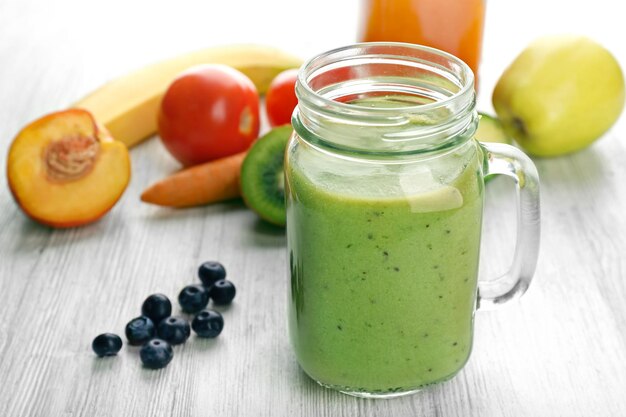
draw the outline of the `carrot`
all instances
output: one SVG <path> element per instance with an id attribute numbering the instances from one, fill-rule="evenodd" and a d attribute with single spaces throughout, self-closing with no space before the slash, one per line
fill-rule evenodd
<path id="1" fill-rule="evenodd" d="M 141 200 L 145 202 L 163 206 L 176 207 L 185 207 L 213 203 L 235 198 L 240 196 L 239 179 L 241 167 L 246 152 L 236 154 L 181 170 L 151 185 L 141 195 Z"/>

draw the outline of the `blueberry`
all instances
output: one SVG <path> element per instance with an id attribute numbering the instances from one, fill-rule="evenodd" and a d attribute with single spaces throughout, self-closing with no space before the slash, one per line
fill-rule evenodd
<path id="1" fill-rule="evenodd" d="M 125 330 L 126 336 L 128 340 L 131 345 L 140 345 L 146 342 L 155 336 L 156 329 L 154 324 L 151 319 L 145 316 L 140 316 L 131 320 L 126 326 Z"/>
<path id="2" fill-rule="evenodd" d="M 209 292 L 203 285 L 197 284 L 185 286 L 179 295 L 178 298 L 182 310 L 187 313 L 195 313 L 203 309 L 208 304 L 209 298 Z"/>
<path id="3" fill-rule="evenodd" d="M 120 350 L 122 346 L 122 340 L 118 335 L 110 333 L 106 333 L 98 335 L 93 341 L 92 346 L 93 351 L 100 357 L 116 355 Z"/>
<path id="4" fill-rule="evenodd" d="M 190 325 L 186 319 L 179 317 L 170 317 L 161 321 L 158 326 L 157 331 L 159 337 L 173 345 L 183 344 L 190 336 Z"/>
<path id="5" fill-rule="evenodd" d="M 140 357 L 142 362 L 147 368 L 154 369 L 159 369 L 167 366 L 173 357 L 173 350 L 171 345 L 167 341 L 160 339 L 152 339 L 143 345 L 140 351 Z"/>
<path id="6" fill-rule="evenodd" d="M 223 305 L 230 304 L 234 298 L 236 293 L 236 289 L 233 283 L 227 280 L 217 280 L 214 284 L 210 291 L 210 296 L 213 300 L 215 304 L 219 305 Z"/>
<path id="7" fill-rule="evenodd" d="M 210 287 L 217 281 L 226 277 L 226 271 L 224 267 L 221 263 L 213 261 L 209 261 L 204 263 L 199 267 L 198 271 L 198 275 L 204 286 Z"/>
<path id="8" fill-rule="evenodd" d="M 192 322 L 192 327 L 199 337 L 212 338 L 217 337 L 221 332 L 224 325 L 224 321 L 222 316 L 219 312 L 211 310 L 204 310 L 195 316 Z"/>
<path id="9" fill-rule="evenodd" d="M 162 320 L 170 316 L 171 315 L 172 307 L 171 303 L 168 297 L 162 294 L 157 293 L 149 296 L 144 302 L 142 306 L 142 315 L 146 316 L 152 320 L 154 324 L 158 324 Z"/>

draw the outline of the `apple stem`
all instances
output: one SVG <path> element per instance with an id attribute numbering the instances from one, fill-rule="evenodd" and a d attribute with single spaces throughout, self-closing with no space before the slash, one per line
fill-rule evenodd
<path id="1" fill-rule="evenodd" d="M 517 117 L 513 117 L 512 122 L 512 124 L 515 130 L 519 132 L 523 137 L 527 137 L 527 130 L 525 124 L 521 119 Z"/>

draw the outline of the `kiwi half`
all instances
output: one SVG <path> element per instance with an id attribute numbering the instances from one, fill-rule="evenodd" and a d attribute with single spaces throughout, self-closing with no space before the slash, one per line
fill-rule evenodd
<path id="1" fill-rule="evenodd" d="M 506 132 L 500 120 L 495 117 L 481 112 L 479 112 L 480 119 L 477 131 L 476 130 L 475 137 L 479 142 L 484 142 L 511 144 L 512 140 Z"/>
<path id="2" fill-rule="evenodd" d="M 291 125 L 285 125 L 273 129 L 256 141 L 249 150 L 243 162 L 241 170 L 241 188 L 242 196 L 247 206 L 257 213 L 262 219 L 279 226 L 284 226 L 286 222 L 284 168 L 284 155 L 286 146 L 292 131 Z"/>

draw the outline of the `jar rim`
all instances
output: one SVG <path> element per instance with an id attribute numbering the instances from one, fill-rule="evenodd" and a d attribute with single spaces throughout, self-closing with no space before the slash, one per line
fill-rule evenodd
<path id="1" fill-rule="evenodd" d="M 402 48 L 412 51 L 418 51 L 430 53 L 453 62 L 460 67 L 462 72 L 466 77 L 460 90 L 441 100 L 430 103 L 411 106 L 403 106 L 402 110 L 409 113 L 413 110 L 423 112 L 439 107 L 460 97 L 465 95 L 473 90 L 475 77 L 473 72 L 469 66 L 459 58 L 451 54 L 441 50 L 423 45 L 400 42 L 360 42 L 336 48 L 323 52 L 312 57 L 305 61 L 298 72 L 297 79 L 299 84 L 303 87 L 306 93 L 316 97 L 316 99 L 328 106 L 332 106 L 344 110 L 351 110 L 355 107 L 348 103 L 338 101 L 325 97 L 314 90 L 309 84 L 307 79 L 311 74 L 313 70 L 323 67 L 323 65 L 319 67 L 315 66 L 316 63 L 329 58 L 334 55 L 338 55 L 346 51 L 369 47 L 385 47 Z M 390 108 L 378 108 L 375 107 L 367 109 L 375 113 L 382 113 L 389 112 Z M 406 56 L 400 56 L 400 58 L 409 58 Z"/>
<path id="2" fill-rule="evenodd" d="M 440 150 L 457 146 L 472 137 L 477 125 L 475 106 L 474 75 L 470 67 L 457 57 L 434 48 L 413 44 L 394 42 L 364 42 L 340 47 L 319 54 L 306 61 L 299 71 L 295 87 L 298 104 L 292 116 L 292 125 L 300 137 L 338 151 L 365 154 L 412 154 Z M 367 100 L 381 98 L 381 106 Z"/>

